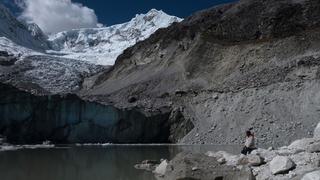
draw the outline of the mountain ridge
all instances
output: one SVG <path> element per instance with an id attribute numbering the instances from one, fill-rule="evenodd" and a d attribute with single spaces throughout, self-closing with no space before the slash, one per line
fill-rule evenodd
<path id="1" fill-rule="evenodd" d="M 145 14 L 138 14 L 128 22 L 100 28 L 85 28 L 66 31 L 50 35 L 49 40 L 55 53 L 62 53 L 64 57 L 82 60 L 101 65 L 113 65 L 115 60 L 125 49 L 147 38 L 157 30 L 161 28 L 165 28 L 169 26 L 173 23 L 183 21 L 180 18 L 168 15 L 160 10 L 152 9 Z"/>
<path id="2" fill-rule="evenodd" d="M 25 24 L 17 20 L 12 14 L 4 5 L 0 4 L 0 36 L 5 37 L 18 44 L 35 50 L 44 52 L 45 50 L 49 48 L 48 43 L 45 38 L 39 36 L 37 37 L 33 36 L 31 27 L 26 26 Z M 43 34 L 39 28 L 38 30 L 38 34 L 37 35 Z"/>
<path id="3" fill-rule="evenodd" d="M 316 110 L 319 103 L 311 97 L 318 98 L 319 76 L 318 76 L 320 44 L 320 2 L 315 0 L 283 0 L 279 1 L 245 0 L 212 8 L 198 12 L 179 23 L 158 31 L 145 40 L 127 49 L 118 58 L 112 69 L 100 75 L 92 89 L 81 91 L 83 97 L 124 108 L 139 107 L 152 111 L 164 107 L 170 107 L 175 111 L 180 111 L 185 120 L 191 120 L 195 126 L 193 130 L 178 141 L 182 143 L 206 143 L 210 144 L 223 143 L 241 143 L 241 135 L 248 129 L 254 129 L 260 143 L 266 146 L 279 146 L 298 137 L 308 137 L 320 117 Z M 135 96 L 134 103 L 128 100 Z"/>

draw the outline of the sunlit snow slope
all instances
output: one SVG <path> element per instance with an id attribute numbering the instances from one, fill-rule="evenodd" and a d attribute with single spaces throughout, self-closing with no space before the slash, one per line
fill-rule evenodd
<path id="1" fill-rule="evenodd" d="M 49 40 L 53 50 L 47 52 L 52 53 L 59 54 L 63 57 L 86 61 L 96 64 L 105 65 L 113 65 L 117 57 L 127 48 L 134 45 L 138 42 L 146 39 L 158 29 L 167 27 L 173 23 L 183 21 L 180 18 L 168 15 L 162 11 L 152 9 L 146 14 L 141 14 L 137 15 L 129 22 L 108 27 L 101 28 L 79 29 L 57 33 L 49 36 Z"/>

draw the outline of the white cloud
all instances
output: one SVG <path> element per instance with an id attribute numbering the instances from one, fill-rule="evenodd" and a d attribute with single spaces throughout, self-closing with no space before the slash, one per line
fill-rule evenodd
<path id="1" fill-rule="evenodd" d="M 20 18 L 28 22 L 32 22 L 37 24 L 45 33 L 54 33 L 66 30 L 81 28 L 97 27 L 98 23 L 98 20 L 94 10 L 91 9 L 78 3 L 75 3 L 70 0 L 15 0 L 16 4 L 24 10 L 19 18 Z"/>
<path id="2" fill-rule="evenodd" d="M 25 5 L 24 0 L 14 0 L 14 3 L 20 8 L 25 8 Z"/>

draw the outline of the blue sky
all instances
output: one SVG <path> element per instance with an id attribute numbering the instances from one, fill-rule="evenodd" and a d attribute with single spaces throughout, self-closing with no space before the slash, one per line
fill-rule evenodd
<path id="1" fill-rule="evenodd" d="M 136 14 L 140 13 L 144 13 L 153 8 L 160 10 L 162 10 L 168 14 L 173 15 L 180 17 L 185 17 L 190 15 L 194 12 L 214 6 L 220 4 L 231 2 L 236 0 L 116 0 L 112 1 L 108 0 L 74 0 L 74 2 L 78 2 L 83 4 L 88 7 L 94 9 L 98 17 L 100 23 L 110 25 L 125 22 L 129 20 Z"/>
<path id="2" fill-rule="evenodd" d="M 160 10 L 162 10 L 168 14 L 184 18 L 197 11 L 215 6 L 219 4 L 223 4 L 235 1 L 236 0 L 116 0 L 112 1 L 108 0 L 0 0 L 3 3 L 21 20 L 31 23 L 35 23 L 47 34 L 60 32 L 62 31 L 81 28 L 90 28 L 99 27 L 102 25 L 108 26 L 129 21 L 132 18 L 137 14 L 145 13 L 154 8 Z"/>
<path id="3" fill-rule="evenodd" d="M 82 4 L 94 10 L 98 18 L 99 22 L 103 24 L 110 25 L 125 22 L 131 19 L 135 14 L 144 13 L 153 8 L 160 10 L 162 10 L 170 15 L 174 15 L 180 17 L 186 17 L 199 10 L 205 9 L 216 5 L 236 1 L 234 0 L 112 0 L 114 1 L 106 0 L 72 0 L 72 2 L 77 2 Z M 18 15 L 17 9 L 12 5 L 14 0 L 0 0 L 0 2 L 5 3 L 13 11 Z"/>

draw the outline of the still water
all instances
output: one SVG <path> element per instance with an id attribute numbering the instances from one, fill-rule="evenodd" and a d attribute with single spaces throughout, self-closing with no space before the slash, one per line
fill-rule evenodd
<path id="1" fill-rule="evenodd" d="M 106 146 L 65 147 L 46 149 L 28 149 L 13 151 L 0 152 L 0 179 L 3 180 L 153 180 L 155 179 L 152 173 L 134 169 L 134 165 L 146 159 L 157 160 L 162 158 L 169 159 L 173 158 L 178 153 L 184 151 L 191 151 L 197 153 L 203 153 L 209 150 L 215 151 L 224 150 L 233 153 L 239 153 L 239 147 L 235 146 L 223 146 L 203 145 L 195 146 L 161 145 L 110 145 Z"/>

